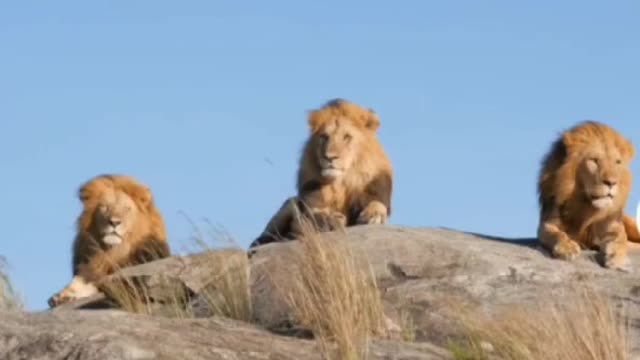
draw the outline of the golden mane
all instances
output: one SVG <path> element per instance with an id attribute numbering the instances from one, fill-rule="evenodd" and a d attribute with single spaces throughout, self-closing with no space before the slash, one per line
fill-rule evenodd
<path id="1" fill-rule="evenodd" d="M 100 175 L 82 185 L 78 192 L 78 196 L 83 205 L 83 210 L 77 220 L 77 236 L 81 239 L 87 236 L 96 236 L 96 230 L 93 226 L 93 218 L 101 196 L 107 189 L 113 189 L 121 191 L 128 195 L 136 204 L 139 210 L 143 215 L 136 224 L 136 230 L 130 240 L 134 242 L 140 242 L 145 236 L 150 236 L 163 242 L 167 239 L 164 221 L 160 212 L 155 205 L 152 194 L 149 188 L 137 182 L 133 177 L 121 175 Z"/>
<path id="2" fill-rule="evenodd" d="M 380 120 L 376 113 L 371 109 L 365 109 L 357 105 L 342 99 L 334 99 L 327 102 L 324 106 L 319 109 L 311 111 L 309 117 L 308 121 L 313 137 L 317 132 L 323 126 L 339 117 L 347 119 L 360 128 L 366 130 L 377 131 L 380 125 Z"/>
<path id="3" fill-rule="evenodd" d="M 594 141 L 606 143 L 616 147 L 624 157 L 631 161 L 635 155 L 634 146 L 613 129 L 603 124 L 593 121 L 586 121 L 575 126 L 567 131 L 553 143 L 551 150 L 544 158 L 538 184 L 539 203 L 542 210 L 565 203 L 576 195 L 576 175 L 579 157 L 586 148 L 593 145 Z M 630 188 L 630 183 L 625 187 Z"/>

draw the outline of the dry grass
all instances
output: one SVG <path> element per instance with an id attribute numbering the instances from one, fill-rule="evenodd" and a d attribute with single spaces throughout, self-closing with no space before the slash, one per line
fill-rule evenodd
<path id="1" fill-rule="evenodd" d="M 534 359 L 557 360 L 630 360 L 627 318 L 617 311 L 606 295 L 585 287 L 573 287 L 563 297 L 550 293 L 545 301 L 533 306 L 516 306 L 506 309 L 491 319 L 478 316 L 470 316 L 468 312 L 463 312 L 462 323 L 469 333 L 468 346 L 457 346 L 452 349 L 457 359 L 494 359 L 517 360 Z"/>
<path id="2" fill-rule="evenodd" d="M 101 291 L 104 292 L 109 301 L 113 303 L 114 306 L 122 310 L 133 313 L 149 315 L 153 313 L 149 294 L 147 287 L 141 284 L 136 284 L 132 279 L 125 277 L 117 277 L 101 285 Z"/>
<path id="3" fill-rule="evenodd" d="M 12 285 L 6 270 L 6 260 L 2 257 L 0 257 L 0 310 L 5 311 L 13 311 L 22 310 L 23 308 L 22 300 Z"/>
<path id="4" fill-rule="evenodd" d="M 210 284 L 201 292 L 206 305 L 213 315 L 226 317 L 247 322 L 251 321 L 252 315 L 252 308 L 249 284 L 249 264 L 247 256 L 231 256 L 223 260 L 224 269 L 216 272 L 216 276 L 212 279 Z M 211 252 L 212 258 L 215 257 L 216 252 Z"/>
<path id="5" fill-rule="evenodd" d="M 416 335 L 417 329 L 414 318 L 410 311 L 406 310 L 400 312 L 399 319 L 400 335 L 403 341 L 412 343 L 416 341 Z"/>
<path id="6" fill-rule="evenodd" d="M 216 226 L 205 220 L 209 231 L 205 234 L 194 222 L 190 220 L 194 233 L 192 240 L 198 251 L 205 254 L 205 261 L 209 263 L 206 268 L 213 269 L 210 283 L 202 292 L 205 305 L 213 315 L 226 317 L 249 322 L 252 317 L 252 307 L 249 280 L 249 262 L 245 251 L 228 232 Z M 242 257 L 233 251 L 242 252 Z"/>
<path id="7" fill-rule="evenodd" d="M 122 277 L 113 280 L 103 286 L 105 292 L 110 300 L 114 302 L 117 307 L 130 312 L 180 318 L 191 318 L 206 315 L 221 316 L 244 321 L 250 321 L 252 314 L 251 299 L 249 289 L 249 267 L 248 258 L 232 251 L 241 249 L 233 239 L 225 233 L 210 225 L 210 232 L 206 235 L 191 221 L 194 233 L 191 240 L 193 251 L 199 254 L 196 262 L 190 265 L 211 273 L 203 276 L 210 280 L 201 292 L 197 302 L 191 300 L 185 287 L 178 281 L 167 277 L 157 276 L 161 280 L 150 289 L 144 282 Z M 152 304 L 151 299 L 157 300 Z M 223 245 L 221 250 L 218 245 Z"/>
<path id="8" fill-rule="evenodd" d="M 122 276 L 120 277 L 114 277 L 109 281 L 102 285 L 101 289 L 105 294 L 110 302 L 116 307 L 127 312 L 158 316 L 163 316 L 173 318 L 192 318 L 193 314 L 192 309 L 188 306 L 189 298 L 187 290 L 180 283 L 166 277 L 158 276 L 159 280 L 151 289 L 143 282 L 133 278 Z"/>
<path id="9" fill-rule="evenodd" d="M 367 357 L 368 342 L 371 336 L 384 334 L 384 316 L 382 303 L 372 270 L 364 255 L 358 254 L 346 244 L 346 239 L 343 231 L 334 232 L 321 238 L 314 229 L 307 223 L 291 268 L 296 270 L 291 275 L 291 283 L 286 286 L 290 290 L 287 298 L 296 318 L 302 326 L 311 330 L 319 343 L 323 353 L 327 359 L 339 359 L 350 360 L 363 359 Z"/>
<path id="10" fill-rule="evenodd" d="M 118 275 L 119 271 L 123 270 L 125 266 L 120 267 L 115 264 L 111 264 L 114 269 L 114 274 L 100 284 L 100 288 L 112 305 L 124 311 L 141 314 L 154 315 L 160 315 L 169 317 L 186 318 L 190 317 L 190 310 L 186 305 L 188 302 L 188 295 L 185 287 L 181 283 L 157 273 L 156 283 L 150 288 L 145 281 L 145 279 Z M 148 257 L 149 261 L 161 258 L 160 253 L 150 253 Z M 147 251 L 153 252 L 153 248 Z"/>

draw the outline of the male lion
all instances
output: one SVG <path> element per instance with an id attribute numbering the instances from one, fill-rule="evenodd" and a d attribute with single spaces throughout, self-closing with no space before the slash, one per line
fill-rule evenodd
<path id="1" fill-rule="evenodd" d="M 627 254 L 628 240 L 640 243 L 640 235 L 634 220 L 623 213 L 631 190 L 632 177 L 629 166 L 635 155 L 635 150 L 632 144 L 613 129 L 601 123 L 589 121 L 579 124 L 563 133 L 561 137 L 554 142 L 543 162 L 538 184 L 539 202 L 541 211 L 538 233 L 540 243 L 556 258 L 572 260 L 579 254 L 582 248 L 594 248 L 600 250 L 605 267 L 620 270 L 629 270 Z"/>
<path id="2" fill-rule="evenodd" d="M 151 190 L 127 176 L 111 175 L 103 175 L 90 180 L 79 189 L 79 197 L 83 205 L 83 210 L 77 221 L 77 233 L 73 246 L 72 272 L 74 276 L 70 284 L 60 292 L 49 299 L 49 306 L 54 307 L 71 300 L 89 296 L 98 292 L 97 284 L 103 276 L 111 274 L 117 269 L 150 261 L 156 259 L 171 256 L 166 237 L 163 219 L 153 200 Z"/>
<path id="3" fill-rule="evenodd" d="M 261 236 L 251 244 L 249 248 L 287 238 L 291 239 L 301 235 L 301 219 L 309 220 L 322 230 L 329 230 L 344 226 L 351 226 L 359 224 L 386 224 L 391 213 L 391 204 L 393 172 L 391 162 L 376 135 L 381 122 L 375 112 L 341 99 L 333 99 L 319 109 L 311 112 L 308 121 L 311 133 L 304 146 L 298 172 L 297 187 L 298 195 L 287 200 L 270 221 Z"/>

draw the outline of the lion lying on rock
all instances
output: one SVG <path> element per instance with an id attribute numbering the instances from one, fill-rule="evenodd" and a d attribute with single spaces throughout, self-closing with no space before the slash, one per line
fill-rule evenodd
<path id="1" fill-rule="evenodd" d="M 635 220 L 623 214 L 631 191 L 632 178 L 630 163 L 635 155 L 635 149 L 631 143 L 610 127 L 596 122 L 585 122 L 563 133 L 559 139 L 554 142 L 543 162 L 538 185 L 540 211 L 540 220 L 538 234 L 540 243 L 556 258 L 571 260 L 580 254 L 582 248 L 595 248 L 600 250 L 604 267 L 622 270 L 630 270 L 627 255 L 628 241 L 640 242 L 640 236 Z"/>
<path id="2" fill-rule="evenodd" d="M 49 306 L 54 307 L 74 299 L 90 296 L 98 292 L 97 282 L 104 276 L 124 267 L 138 264 L 170 256 L 170 251 L 166 237 L 163 219 L 153 200 L 151 191 L 128 176 L 103 175 L 90 180 L 80 188 L 79 197 L 83 205 L 83 210 L 77 221 L 77 233 L 73 246 L 72 270 L 74 277 L 69 285 L 49 299 Z"/>
<path id="3" fill-rule="evenodd" d="M 298 195 L 287 200 L 269 222 L 264 231 L 250 246 L 252 247 L 284 239 L 297 237 L 302 231 L 302 220 L 308 220 L 321 230 L 330 230 L 344 226 L 350 226 L 358 224 L 386 224 L 391 213 L 391 204 L 393 173 L 391 162 L 376 135 L 381 122 L 375 112 L 341 99 L 330 101 L 321 108 L 310 113 L 309 124 L 311 133 L 304 147 L 299 167 L 297 185 Z"/>

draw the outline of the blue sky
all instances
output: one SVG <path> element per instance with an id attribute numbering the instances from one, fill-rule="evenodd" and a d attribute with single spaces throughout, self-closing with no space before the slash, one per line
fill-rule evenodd
<path id="1" fill-rule="evenodd" d="M 10 262 L 10 274 L 32 310 L 45 309 L 46 299 L 70 280 L 70 255 L 75 219 L 81 208 L 75 192 L 81 183 L 98 174 L 112 172 L 132 175 L 152 187 L 158 205 L 165 217 L 173 251 L 182 253 L 193 232 L 183 213 L 206 229 L 203 218 L 224 229 L 246 247 L 285 198 L 294 193 L 294 177 L 300 148 L 307 133 L 306 112 L 338 96 L 375 109 L 383 120 L 379 135 L 395 165 L 392 224 L 421 227 L 444 226 L 502 236 L 534 236 L 537 220 L 535 185 L 539 163 L 553 138 L 562 130 L 586 118 L 607 122 L 640 144 L 640 42 L 640 3 L 632 1 L 480 1 L 314 1 L 184 1 L 13 2 L 0 5 L 0 160 L 4 171 L 0 181 L 0 216 L 3 228 L 0 252 Z M 640 196 L 634 189 L 628 209 L 633 212 Z"/>

